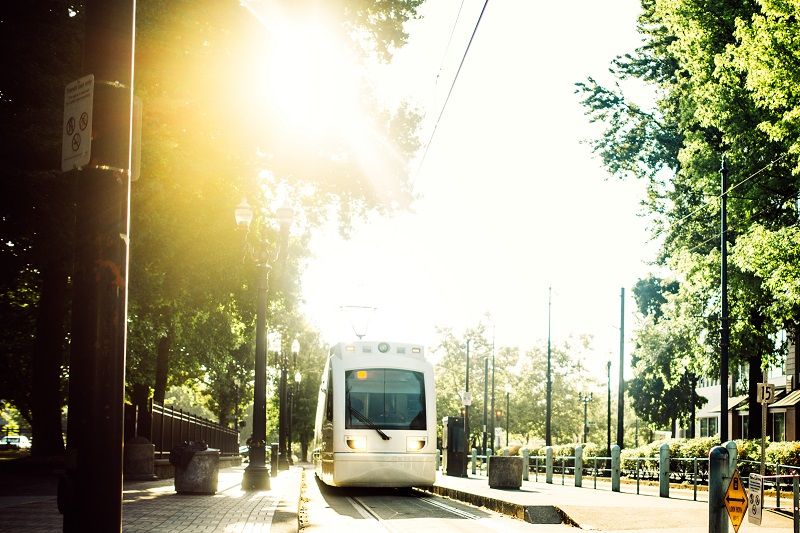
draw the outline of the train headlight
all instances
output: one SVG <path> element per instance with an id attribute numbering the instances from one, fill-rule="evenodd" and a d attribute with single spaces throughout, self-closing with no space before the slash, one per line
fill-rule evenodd
<path id="1" fill-rule="evenodd" d="M 366 449 L 366 436 L 346 436 L 345 439 L 347 444 L 349 448 L 356 450 L 362 450 Z"/>
<path id="2" fill-rule="evenodd" d="M 425 437 L 407 437 L 407 451 L 418 451 L 425 447 L 427 440 Z"/>

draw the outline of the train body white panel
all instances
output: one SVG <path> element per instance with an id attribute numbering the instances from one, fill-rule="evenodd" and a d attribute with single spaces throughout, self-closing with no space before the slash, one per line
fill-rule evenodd
<path id="1" fill-rule="evenodd" d="M 318 404 L 313 455 L 316 475 L 327 484 L 337 486 L 407 487 L 433 484 L 435 476 L 436 430 L 435 388 L 432 364 L 425 360 L 421 345 L 360 342 L 346 344 L 342 343 L 335 345 L 325 367 Z"/>

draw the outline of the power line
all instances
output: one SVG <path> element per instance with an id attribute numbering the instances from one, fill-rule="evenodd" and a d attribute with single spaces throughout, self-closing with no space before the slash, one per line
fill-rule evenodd
<path id="1" fill-rule="evenodd" d="M 424 151 L 415 175 L 418 175 L 426 159 L 428 152 L 436 133 L 438 126 L 445 111 L 455 85 L 464 63 L 483 16 L 489 0 L 485 0 L 484 4 L 481 11 L 469 40 L 445 100 L 435 123 L 433 130 L 429 139 L 425 146 Z"/>

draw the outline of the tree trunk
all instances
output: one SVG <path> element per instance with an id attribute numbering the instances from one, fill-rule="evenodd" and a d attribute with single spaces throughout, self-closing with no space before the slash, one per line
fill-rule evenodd
<path id="1" fill-rule="evenodd" d="M 42 285 L 36 327 L 37 331 L 32 368 L 33 393 L 31 399 L 32 439 L 32 455 L 42 457 L 64 454 L 61 418 L 63 400 L 61 384 L 61 373 L 64 356 L 65 322 L 67 314 L 68 290 L 68 278 L 63 258 L 56 257 L 42 268 Z"/>
<path id="2" fill-rule="evenodd" d="M 154 393 L 154 402 L 163 405 L 167 383 L 169 367 L 169 353 L 171 346 L 171 335 L 167 334 L 159 339 L 157 350 Z"/>
<path id="3" fill-rule="evenodd" d="M 136 409 L 136 436 L 151 439 L 152 435 L 152 418 L 149 406 L 149 396 L 150 390 L 148 386 L 144 384 L 137 383 L 132 386 L 132 398 L 133 404 Z"/>
<path id="4" fill-rule="evenodd" d="M 305 463 L 308 459 L 308 444 L 309 446 L 308 438 L 308 434 L 304 432 L 299 435 L 300 441 L 301 452 L 300 461 Z"/>
<path id="5" fill-rule="evenodd" d="M 757 356 L 748 359 L 748 409 L 749 413 L 748 420 L 747 432 L 748 439 L 755 439 L 761 437 L 761 426 L 762 412 L 761 405 L 757 400 L 757 385 L 762 379 L 761 358 Z"/>

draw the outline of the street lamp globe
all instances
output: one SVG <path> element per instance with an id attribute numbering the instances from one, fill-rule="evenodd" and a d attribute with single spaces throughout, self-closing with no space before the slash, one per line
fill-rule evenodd
<path id="1" fill-rule="evenodd" d="M 301 381 L 301 374 L 298 370 L 294 375 L 294 379 L 297 384 L 299 384 Z"/>
<path id="2" fill-rule="evenodd" d="M 294 339 L 291 345 L 291 351 L 294 356 L 298 355 L 300 350 L 300 344 L 298 340 Z"/>
<path id="3" fill-rule="evenodd" d="M 281 227 L 288 227 L 292 222 L 294 216 L 294 212 L 292 208 L 287 206 L 281 206 L 276 211 L 276 217 Z"/>
<path id="4" fill-rule="evenodd" d="M 252 207 L 248 203 L 246 198 L 242 198 L 242 200 L 235 210 L 235 220 L 238 227 L 242 227 L 249 228 L 251 223 L 253 219 L 253 211 Z"/>

